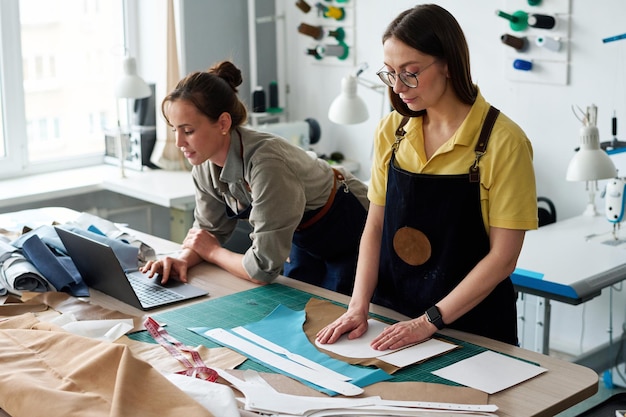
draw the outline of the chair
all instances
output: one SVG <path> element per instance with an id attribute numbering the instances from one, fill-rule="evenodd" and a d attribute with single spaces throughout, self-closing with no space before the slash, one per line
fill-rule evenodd
<path id="1" fill-rule="evenodd" d="M 556 209 L 554 204 L 549 198 L 540 196 L 537 198 L 538 204 L 538 221 L 539 227 L 552 223 L 556 222 L 557 217 L 556 214 Z"/>

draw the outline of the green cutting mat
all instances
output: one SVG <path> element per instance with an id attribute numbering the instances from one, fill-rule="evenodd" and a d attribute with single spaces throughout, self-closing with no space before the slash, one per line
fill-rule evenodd
<path id="1" fill-rule="evenodd" d="M 207 339 L 187 329 L 191 327 L 230 328 L 247 324 L 261 320 L 281 304 L 293 310 L 302 310 L 311 297 L 326 300 L 345 307 L 346 305 L 279 284 L 271 284 L 180 308 L 152 316 L 161 323 L 165 323 L 168 333 L 181 342 L 189 346 L 203 345 L 211 348 L 220 346 Z M 477 354 L 487 349 L 460 340 L 441 336 L 445 339 L 462 347 L 444 355 L 405 368 L 395 373 L 392 381 L 415 381 L 441 383 L 451 385 L 457 384 L 431 374 L 431 372 Z M 251 360 L 246 360 L 238 369 L 251 369 L 263 372 L 273 372 L 267 368 Z M 130 334 L 133 340 L 156 343 L 147 331 Z M 376 316 L 376 318 L 392 323 L 392 319 Z"/>

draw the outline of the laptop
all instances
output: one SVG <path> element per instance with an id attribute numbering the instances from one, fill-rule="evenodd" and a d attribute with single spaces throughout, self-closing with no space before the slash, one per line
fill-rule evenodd
<path id="1" fill-rule="evenodd" d="M 59 227 L 55 227 L 56 231 L 80 274 L 88 286 L 104 293 L 141 310 L 148 310 L 175 303 L 207 295 L 208 291 L 186 283 L 171 279 L 164 285 L 160 284 L 160 275 L 152 279 L 137 269 L 133 271 L 125 271 L 111 247 L 105 244 Z"/>

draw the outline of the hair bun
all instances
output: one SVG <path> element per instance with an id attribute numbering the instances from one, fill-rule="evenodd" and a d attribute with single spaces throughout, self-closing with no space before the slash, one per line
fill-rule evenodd
<path id="1" fill-rule="evenodd" d="M 235 66 L 232 62 L 228 61 L 223 61 L 214 65 L 210 68 L 208 72 L 217 75 L 228 83 L 232 89 L 236 92 L 238 91 L 237 87 L 241 85 L 243 81 L 241 70 Z"/>

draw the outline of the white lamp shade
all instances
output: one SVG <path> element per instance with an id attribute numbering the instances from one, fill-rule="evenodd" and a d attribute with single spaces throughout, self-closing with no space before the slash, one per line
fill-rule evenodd
<path id="1" fill-rule="evenodd" d="M 115 90 L 116 98 L 137 99 L 148 97 L 151 95 L 151 90 L 147 83 L 142 78 L 137 75 L 135 58 L 127 57 L 123 61 L 123 75 L 117 83 Z"/>
<path id="2" fill-rule="evenodd" d="M 342 90 L 340 95 L 334 99 L 329 108 L 328 116 L 331 121 L 338 124 L 356 124 L 366 121 L 369 117 L 368 109 L 365 103 L 357 94 L 357 80 L 355 76 L 352 75 L 342 78 Z"/>
<path id="3" fill-rule="evenodd" d="M 580 131 L 581 145 L 579 150 L 574 156 L 570 162 L 567 170 L 566 179 L 569 181 L 590 181 L 617 177 L 617 171 L 613 162 L 605 151 L 600 148 L 598 130 L 596 126 L 583 126 Z"/>

